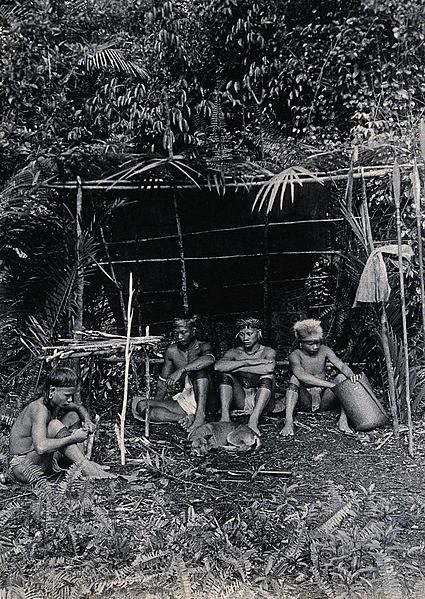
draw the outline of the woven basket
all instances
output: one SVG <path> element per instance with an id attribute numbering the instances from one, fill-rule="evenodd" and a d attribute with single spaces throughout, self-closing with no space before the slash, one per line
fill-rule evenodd
<path id="1" fill-rule="evenodd" d="M 355 383 L 347 379 L 336 385 L 333 390 L 343 406 L 349 420 L 356 431 L 368 431 L 382 426 L 387 422 L 388 418 L 384 408 L 375 396 L 366 375 L 362 373 L 360 379 Z"/>

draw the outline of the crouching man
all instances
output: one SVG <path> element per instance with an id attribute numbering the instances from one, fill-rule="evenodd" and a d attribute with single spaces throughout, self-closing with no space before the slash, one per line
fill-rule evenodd
<path id="1" fill-rule="evenodd" d="M 79 465 L 84 476 L 92 478 L 114 478 L 111 474 L 107 473 L 101 466 L 85 458 L 83 444 L 89 433 L 95 431 L 86 408 L 73 402 L 73 397 L 77 390 L 78 381 L 76 373 L 72 369 L 57 367 L 49 373 L 44 384 L 42 396 L 28 404 L 17 417 L 10 431 L 9 450 L 9 471 L 19 482 L 29 482 L 28 474 L 32 466 L 37 466 L 45 475 L 50 475 L 61 461 L 68 464 L 75 463 Z"/>
<path id="2" fill-rule="evenodd" d="M 230 422 L 230 410 L 232 403 L 235 408 L 250 414 L 248 425 L 255 433 L 260 434 L 258 426 L 259 419 L 263 412 L 271 410 L 274 392 L 274 374 L 276 353 L 272 348 L 262 345 L 260 341 L 262 337 L 262 326 L 259 320 L 255 318 L 247 318 L 237 321 L 237 337 L 243 346 L 226 351 L 222 359 L 216 361 L 215 368 L 219 373 L 219 390 L 221 406 L 221 422 Z"/>
<path id="3" fill-rule="evenodd" d="M 167 348 L 164 355 L 164 363 L 159 377 L 155 399 L 150 402 L 150 417 L 153 422 L 177 422 L 190 433 L 198 427 L 204 425 L 207 408 L 211 409 L 213 402 L 213 391 L 212 378 L 210 370 L 215 361 L 210 342 L 198 340 L 196 336 L 195 318 L 175 318 L 174 323 L 174 330 L 175 342 L 170 344 Z M 139 420 L 143 418 L 146 407 L 146 400 L 139 396 L 134 396 L 132 404 L 133 416 Z"/>
<path id="4" fill-rule="evenodd" d="M 356 379 L 356 375 L 345 363 L 341 361 L 331 349 L 323 344 L 323 332 L 320 321 L 311 319 L 296 322 L 293 328 L 299 347 L 290 354 L 289 359 L 292 374 L 286 395 L 286 416 L 285 425 L 280 434 L 286 436 L 294 436 L 293 414 L 296 406 L 303 411 L 325 411 L 329 410 L 338 403 L 333 389 L 338 383 L 347 378 Z M 344 408 L 340 405 L 340 416 L 338 422 L 338 429 L 345 434 L 354 434 L 348 425 L 347 418 Z M 340 373 L 332 380 L 327 380 L 326 366 L 329 361 Z"/>

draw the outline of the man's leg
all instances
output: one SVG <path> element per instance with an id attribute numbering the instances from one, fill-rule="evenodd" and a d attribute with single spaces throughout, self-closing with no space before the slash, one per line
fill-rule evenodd
<path id="1" fill-rule="evenodd" d="M 260 434 L 258 426 L 259 419 L 264 410 L 271 400 L 274 384 L 274 379 L 270 376 L 262 376 L 260 379 L 255 398 L 255 404 L 254 409 L 248 421 L 248 426 L 258 434 Z"/>
<path id="2" fill-rule="evenodd" d="M 219 373 L 219 394 L 221 409 L 221 415 L 220 422 L 231 422 L 230 413 L 230 409 L 232 402 L 234 402 L 236 409 L 244 409 L 245 403 L 245 393 L 238 379 L 233 375 L 226 373 Z"/>
<path id="3" fill-rule="evenodd" d="M 90 478 L 95 478 L 99 479 L 106 478 L 115 478 L 115 476 L 105 471 L 106 467 L 103 467 L 95 462 L 88 460 L 85 456 L 81 446 L 79 444 L 75 443 L 61 449 L 60 453 L 70 460 L 70 462 L 77 464 L 81 467 L 82 474 Z M 53 420 L 49 423 L 47 432 L 50 438 L 63 438 L 70 435 L 70 431 L 61 420 Z M 72 420 L 72 418 L 67 419 L 65 420 Z M 74 424 L 76 421 L 74 417 Z"/>
<path id="4" fill-rule="evenodd" d="M 201 370 L 197 371 L 189 372 L 189 377 L 193 387 L 196 404 L 196 412 L 194 418 L 192 414 L 188 414 L 186 418 L 181 421 L 182 426 L 190 433 L 197 428 L 205 424 L 206 408 L 207 401 L 210 388 L 208 373 L 206 370 Z"/>
<path id="5" fill-rule="evenodd" d="M 330 410 L 336 404 L 338 404 L 340 408 L 340 415 L 337 423 L 338 429 L 342 432 L 346 434 L 353 435 L 354 431 L 349 426 L 346 413 L 342 405 L 338 400 L 336 396 L 331 389 L 326 389 L 323 395 L 322 400 L 322 410 Z M 336 384 L 346 379 L 345 375 L 339 373 L 334 380 Z"/>
<path id="6" fill-rule="evenodd" d="M 284 436 L 293 436 L 294 434 L 293 414 L 298 401 L 299 395 L 299 383 L 298 378 L 292 375 L 288 385 L 288 388 L 286 393 L 285 424 L 284 428 L 279 432 Z"/>
<path id="7" fill-rule="evenodd" d="M 154 422 L 179 422 L 180 420 L 186 413 L 181 407 L 179 403 L 176 401 L 168 399 L 162 400 L 152 400 L 149 402 L 150 406 L 150 419 Z M 137 413 L 140 417 L 144 417 L 146 406 L 146 399 L 140 398 L 137 404 L 136 409 Z"/>

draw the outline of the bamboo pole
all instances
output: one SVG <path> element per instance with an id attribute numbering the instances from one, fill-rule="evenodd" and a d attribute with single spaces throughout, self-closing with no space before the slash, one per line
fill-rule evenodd
<path id="1" fill-rule="evenodd" d="M 145 357 L 145 371 L 146 399 L 145 422 L 145 437 L 149 439 L 150 431 L 150 401 L 151 387 L 150 364 L 149 350 L 146 346 L 144 349 Z"/>
<path id="2" fill-rule="evenodd" d="M 393 366 L 389 344 L 388 335 L 388 320 L 384 301 L 382 301 L 380 314 L 381 330 L 381 337 L 388 379 L 389 401 L 392 419 L 393 431 L 395 439 L 399 439 L 399 420 L 398 416 L 396 390 Z M 369 212 L 367 199 L 366 182 L 364 178 L 362 180 L 362 216 L 369 250 L 370 254 L 374 249 L 374 244 Z"/>
<path id="3" fill-rule="evenodd" d="M 397 244 L 398 246 L 398 261 L 400 285 L 401 312 L 402 316 L 403 340 L 405 375 L 405 396 L 407 411 L 408 437 L 408 449 L 410 457 L 414 457 L 413 434 L 413 427 L 411 411 L 410 390 L 410 377 L 409 362 L 408 339 L 406 309 L 403 263 L 401 227 L 400 206 L 400 189 L 401 185 L 400 176 L 400 170 L 397 161 L 395 159 L 393 173 L 393 192 L 396 211 Z"/>
<path id="4" fill-rule="evenodd" d="M 75 302 L 77 309 L 73 331 L 73 336 L 76 340 L 80 338 L 79 331 L 83 330 L 84 298 L 84 277 L 81 262 L 82 225 L 83 211 L 83 196 L 81 178 L 77 175 L 76 213 L 75 219 L 76 221 L 76 244 L 75 249 L 76 273 Z M 79 379 L 81 374 L 80 359 L 76 357 L 73 361 L 72 365 Z M 81 392 L 79 386 L 74 396 L 74 400 L 77 404 L 81 402 Z"/>
<path id="5" fill-rule="evenodd" d="M 173 197 L 176 223 L 178 239 L 178 244 L 180 257 L 179 258 L 181 266 L 181 280 L 182 288 L 181 288 L 183 303 L 184 314 L 187 315 L 189 314 L 189 305 L 188 296 L 187 281 L 186 266 L 184 249 L 183 242 L 181 223 L 178 207 L 177 198 L 174 192 Z"/>
<path id="6" fill-rule="evenodd" d="M 216 260 L 233 259 L 242 259 L 254 257 L 263 257 L 264 253 L 252 253 L 248 254 L 239 254 L 216 256 L 185 256 L 185 262 L 196 261 Z M 344 258 L 344 254 L 337 250 L 322 250 L 317 250 L 284 251 L 280 252 L 269 252 L 268 256 L 299 255 L 317 255 L 321 254 L 326 255 L 339 255 Z M 181 258 L 173 257 L 168 257 L 164 258 L 150 258 L 139 260 L 135 259 L 123 260 L 114 260 L 112 264 L 134 264 L 139 262 L 148 263 L 156 263 L 181 261 Z M 107 264 L 104 262 L 100 262 L 97 264 L 102 265 Z"/>
<path id="7" fill-rule="evenodd" d="M 422 221 L 420 197 L 421 197 L 420 180 L 419 173 L 416 163 L 411 174 L 411 178 L 415 209 L 417 234 L 418 251 L 419 273 L 420 284 L 421 302 L 422 324 L 423 341 L 425 342 L 425 292 L 424 273 L 423 254 L 422 231 Z"/>
<path id="8" fill-rule="evenodd" d="M 112 191 L 117 191 L 132 190 L 136 191 L 158 189 L 175 189 L 176 185 L 180 189 L 209 189 L 209 183 L 193 185 L 195 184 L 180 183 L 177 181 L 170 184 L 162 184 L 164 181 L 158 181 L 158 184 L 146 183 L 134 184 L 132 181 L 127 184 L 120 183 L 111 187 L 111 180 L 90 180 L 82 183 L 83 190 Z M 314 178 L 300 176 L 299 178 L 302 184 L 308 184 L 343 181 L 347 181 L 349 174 L 349 169 L 342 169 L 329 172 L 316 172 Z M 386 177 L 392 170 L 392 165 L 375 165 L 370 167 L 355 167 L 353 174 L 353 179 L 361 179 L 363 175 L 365 178 Z M 268 179 L 257 180 L 248 178 L 239 182 L 232 180 L 226 183 L 226 188 L 243 188 L 260 187 L 268 183 Z M 39 183 L 38 187 L 57 189 L 75 189 L 75 183 L 67 181 L 63 183 Z M 405 163 L 398 166 L 401 169 L 409 169 L 413 167 L 413 163 Z M 32 185 L 23 185 L 20 187 L 32 187 Z M 422 163 L 417 166 L 425 166 Z M 364 174 L 360 171 L 364 169 Z"/>
<path id="9" fill-rule="evenodd" d="M 270 328 L 269 292 L 269 271 L 270 267 L 269 246 L 269 221 L 267 212 L 265 216 L 264 231 L 264 258 L 263 291 L 263 317 L 265 333 L 267 338 L 269 338 Z"/>
<path id="10" fill-rule="evenodd" d="M 125 421 L 127 408 L 128 398 L 129 372 L 132 349 L 130 341 L 131 335 L 131 328 L 133 313 L 132 303 L 134 290 L 133 289 L 133 277 L 132 272 L 130 272 L 129 281 L 129 293 L 127 309 L 127 332 L 125 350 L 125 355 L 124 388 L 122 408 L 120 416 L 120 426 L 118 439 L 119 439 L 121 461 L 121 465 L 125 465 Z"/>

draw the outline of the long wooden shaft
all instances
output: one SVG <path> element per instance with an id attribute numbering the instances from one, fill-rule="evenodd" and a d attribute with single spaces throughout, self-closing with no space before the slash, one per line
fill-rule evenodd
<path id="1" fill-rule="evenodd" d="M 422 230 L 422 225 L 421 204 L 420 200 L 421 196 L 420 179 L 416 162 L 411 175 L 412 186 L 414 199 L 416 222 L 418 250 L 419 274 L 420 284 L 421 302 L 422 324 L 423 341 L 425 341 L 425 291 L 424 274 L 423 253 Z"/>
<path id="2" fill-rule="evenodd" d="M 179 251 L 180 257 L 179 257 L 181 268 L 181 277 L 182 291 L 183 307 L 185 315 L 189 315 L 189 305 L 187 283 L 187 278 L 185 256 L 183 242 L 181 223 L 176 195 L 175 192 L 173 198 L 174 202 L 175 216 L 178 237 L 178 241 Z"/>
<path id="3" fill-rule="evenodd" d="M 413 439 L 413 427 L 411 411 L 410 384 L 409 354 L 408 347 L 408 341 L 407 322 L 405 292 L 403 265 L 400 207 L 400 172 L 397 161 L 395 161 L 393 172 L 393 187 L 396 215 L 397 240 L 398 252 L 398 260 L 400 287 L 401 311 L 402 318 L 403 340 L 404 365 L 405 369 L 405 397 L 407 412 L 408 436 L 408 448 L 409 454 L 412 458 L 414 454 Z"/>
<path id="4" fill-rule="evenodd" d="M 132 303 L 133 297 L 133 277 L 130 271 L 129 282 L 129 293 L 127 311 L 127 332 L 125 350 L 124 388 L 122 408 L 120 416 L 120 430 L 119 439 L 120 449 L 121 465 L 125 465 L 125 421 L 127 409 L 128 397 L 129 375 L 131 356 L 132 350 L 130 341 L 131 333 L 131 327 L 133 315 Z"/>
<path id="5" fill-rule="evenodd" d="M 149 439 L 150 429 L 150 401 L 151 387 L 150 364 L 149 352 L 148 348 L 145 348 L 145 374 L 146 396 L 145 424 L 145 437 Z"/>

